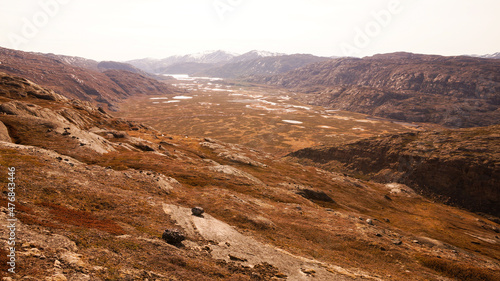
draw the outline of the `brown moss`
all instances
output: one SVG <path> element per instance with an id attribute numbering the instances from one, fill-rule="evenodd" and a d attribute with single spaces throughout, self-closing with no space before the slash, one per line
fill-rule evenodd
<path id="1" fill-rule="evenodd" d="M 63 223 L 86 228 L 92 228 L 101 230 L 116 235 L 120 235 L 125 234 L 125 231 L 117 224 L 113 221 L 108 219 L 100 219 L 88 212 L 77 210 L 69 209 L 63 206 L 58 205 L 51 203 L 41 203 L 41 205 L 47 207 L 51 208 L 50 213 L 53 214 L 55 219 Z"/>
<path id="2" fill-rule="evenodd" d="M 421 264 L 442 274 L 448 277 L 463 281 L 480 281 L 478 280 L 491 281 L 500 280 L 500 272 L 485 268 L 481 268 L 474 266 L 462 263 L 429 256 L 422 256 L 418 258 Z"/>

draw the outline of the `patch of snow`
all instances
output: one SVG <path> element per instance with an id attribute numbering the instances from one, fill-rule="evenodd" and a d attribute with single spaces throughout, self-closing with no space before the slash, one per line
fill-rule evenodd
<path id="1" fill-rule="evenodd" d="M 188 96 L 176 96 L 172 98 L 178 100 L 184 100 L 191 99 L 194 97 Z"/>
<path id="2" fill-rule="evenodd" d="M 300 106 L 292 105 L 293 108 L 305 109 L 306 110 L 311 110 L 311 108 L 306 106 Z"/>
<path id="3" fill-rule="evenodd" d="M 303 124 L 303 122 L 294 120 L 282 120 L 283 122 L 293 124 Z"/>

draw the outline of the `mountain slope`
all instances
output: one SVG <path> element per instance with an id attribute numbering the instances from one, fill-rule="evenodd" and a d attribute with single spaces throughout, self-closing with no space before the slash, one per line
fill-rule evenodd
<path id="1" fill-rule="evenodd" d="M 317 57 L 312 55 L 300 54 L 293 55 L 286 55 L 261 57 L 250 60 L 243 60 L 235 62 L 231 62 L 224 65 L 203 71 L 196 75 L 227 78 L 238 78 L 252 76 L 257 76 L 278 74 L 287 72 L 304 66 L 310 64 L 326 60 L 328 60 L 328 58 Z"/>
<path id="2" fill-rule="evenodd" d="M 473 57 L 477 57 L 491 59 L 500 59 L 500 52 L 496 52 L 496 53 L 484 55 L 476 55 Z"/>
<path id="3" fill-rule="evenodd" d="M 24 78 L 0 74 L 0 124 L 5 124 L 3 139 L 12 141 L 0 141 L 0 165 L 6 172 L 8 167 L 15 167 L 16 198 L 15 209 L 17 236 L 16 254 L 19 258 L 15 274 L 7 273 L 7 246 L 0 249 L 2 269 L 0 275 L 15 280 L 147 280 L 367 280 L 442 280 L 446 278 L 460 278 L 465 274 L 476 280 L 496 280 L 499 276 L 500 245 L 498 224 L 471 213 L 428 201 L 401 184 L 398 188 L 409 192 L 391 193 L 389 201 L 385 196 L 395 188 L 300 165 L 251 149 L 210 139 L 169 136 L 142 125 L 113 118 L 88 103 L 75 100 L 71 101 Z M 161 238 L 165 229 L 183 232 L 186 239 L 180 243 L 168 243 Z M 8 228 L 0 228 L 0 244 L 6 246 L 10 235 Z M 6 224 L 12 210 L 1 208 L 0 220 Z M 193 216 L 188 208 L 202 206 L 206 212 L 199 216 Z M 11 194 L 0 193 L 4 207 Z"/>
<path id="4" fill-rule="evenodd" d="M 112 109 L 116 106 L 116 103 L 122 99 L 133 95 L 147 93 L 143 91 L 136 91 L 138 87 L 126 87 L 132 82 L 147 85 L 152 90 L 147 94 L 157 95 L 174 93 L 172 88 L 165 84 L 156 80 L 137 74 L 133 74 L 127 71 L 113 71 L 113 81 L 104 73 L 69 65 L 58 59 L 53 59 L 43 55 L 0 48 L 0 71 L 15 75 L 26 77 L 39 84 L 49 88 L 70 98 L 76 98 L 86 101 L 90 101 L 105 107 Z M 132 77 L 133 81 L 125 81 Z M 117 84 L 116 81 L 123 81 Z"/>
<path id="5" fill-rule="evenodd" d="M 337 171 L 342 170 L 347 173 L 366 179 L 373 179 L 386 183 L 396 182 L 405 184 L 428 196 L 435 197 L 445 202 L 457 205 L 474 211 L 487 213 L 500 218 L 500 125 L 490 127 L 433 132 L 423 132 L 377 137 L 333 147 L 319 147 L 300 150 L 289 155 L 298 159 L 308 159 L 324 168 Z"/>
<path id="6" fill-rule="evenodd" d="M 412 54 L 408 53 L 395 53 L 363 58 L 364 59 L 348 58 L 337 59 L 310 65 L 284 74 L 268 77 L 262 77 L 251 81 L 291 88 L 308 94 L 303 97 L 308 102 L 337 109 L 353 111 L 411 122 L 431 122 L 454 127 L 466 127 L 496 124 L 500 118 L 500 61 L 467 57 L 448 57 Z"/>
<path id="7" fill-rule="evenodd" d="M 126 62 L 144 71 L 155 74 L 159 74 L 163 73 L 170 74 L 178 74 L 169 72 L 168 67 L 175 65 L 182 65 L 187 63 L 210 64 L 216 64 L 225 63 L 233 59 L 236 55 L 226 52 L 220 50 L 216 51 L 211 51 L 200 53 L 195 54 L 171 56 L 163 59 L 151 59 L 151 58 L 132 60 Z M 180 74 L 185 74 L 183 73 L 177 73 Z"/>
<path id="8" fill-rule="evenodd" d="M 57 60 L 70 65 L 77 67 L 89 69 L 96 71 L 99 71 L 98 64 L 100 63 L 97 61 L 80 57 L 72 56 L 58 55 L 50 53 L 49 54 L 41 53 L 35 53 L 38 55 L 45 56 L 52 59 Z"/>

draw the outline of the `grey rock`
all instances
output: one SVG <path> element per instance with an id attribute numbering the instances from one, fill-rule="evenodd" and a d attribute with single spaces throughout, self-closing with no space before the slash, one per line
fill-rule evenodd
<path id="1" fill-rule="evenodd" d="M 204 213 L 204 209 L 201 207 L 195 207 L 191 209 L 193 215 L 196 216 L 200 217 Z"/>

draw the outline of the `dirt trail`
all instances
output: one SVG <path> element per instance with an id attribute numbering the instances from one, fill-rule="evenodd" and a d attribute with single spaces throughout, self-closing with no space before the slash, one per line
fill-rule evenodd
<path id="1" fill-rule="evenodd" d="M 327 281 L 336 280 L 355 280 L 365 278 L 377 280 L 377 278 L 358 273 L 353 273 L 337 266 L 328 265 L 317 261 L 296 256 L 275 247 L 261 243 L 251 237 L 246 236 L 238 232 L 231 226 L 205 213 L 202 218 L 192 215 L 190 209 L 173 205 L 164 204 L 163 208 L 166 214 L 170 215 L 184 230 L 189 238 L 199 236 L 211 242 L 210 246 L 212 258 L 238 262 L 243 265 L 252 267 L 260 263 L 266 262 L 278 268 L 280 271 L 288 276 L 287 280 L 323 280 Z"/>

